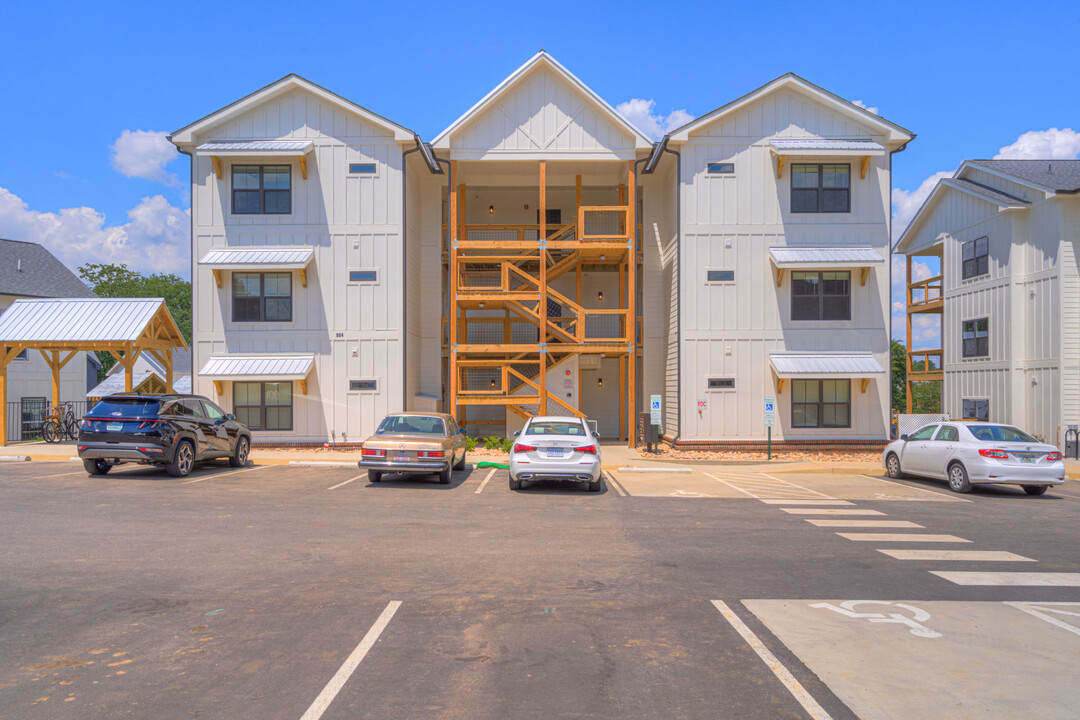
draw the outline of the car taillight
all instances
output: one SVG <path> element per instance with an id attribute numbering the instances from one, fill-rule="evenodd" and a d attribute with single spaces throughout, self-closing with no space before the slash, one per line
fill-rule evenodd
<path id="1" fill-rule="evenodd" d="M 518 443 L 514 445 L 513 450 L 514 453 L 531 452 L 536 450 L 536 446 L 527 445 Z"/>
<path id="2" fill-rule="evenodd" d="M 362 456 L 369 457 L 386 457 L 386 450 L 369 449 L 365 448 L 362 451 Z"/>
<path id="3" fill-rule="evenodd" d="M 574 450 L 580 452 L 592 454 L 597 454 L 597 449 L 595 445 L 589 445 L 585 446 L 574 447 Z"/>
<path id="4" fill-rule="evenodd" d="M 162 449 L 158 447 L 138 447 L 137 450 L 150 453 L 157 452 L 162 452 Z"/>
<path id="5" fill-rule="evenodd" d="M 137 429 L 153 429 L 161 427 L 162 423 L 159 421 L 144 421 L 139 424 Z"/>
<path id="6" fill-rule="evenodd" d="M 418 454 L 419 458 L 440 459 L 444 457 L 445 453 L 442 451 L 420 451 Z"/>
<path id="7" fill-rule="evenodd" d="M 1063 454 L 1060 452 L 1051 452 L 1046 456 L 1046 460 L 1052 462 L 1059 461 L 1063 459 Z"/>
<path id="8" fill-rule="evenodd" d="M 83 418 L 80 422 L 80 428 L 85 430 L 86 429 L 90 429 L 91 424 L 89 420 Z"/>
<path id="9" fill-rule="evenodd" d="M 997 449 L 979 449 L 979 454 L 984 457 L 999 459 L 1008 459 L 1009 455 L 1006 451 Z"/>
<path id="10" fill-rule="evenodd" d="M 79 451 L 86 450 L 88 446 L 82 445 L 78 446 Z"/>

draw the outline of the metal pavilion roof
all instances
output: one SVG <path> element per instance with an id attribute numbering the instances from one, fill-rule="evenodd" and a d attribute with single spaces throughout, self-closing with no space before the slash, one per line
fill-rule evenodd
<path id="1" fill-rule="evenodd" d="M 109 343 L 138 341 L 157 314 L 163 310 L 175 328 L 163 299 L 159 298 L 131 299 L 121 298 L 57 298 L 53 299 L 17 299 L 0 317 L 0 343 L 8 344 L 27 343 L 38 345 L 49 343 Z M 178 345 L 185 345 L 177 330 Z"/>
<path id="2" fill-rule="evenodd" d="M 307 267 L 314 257 L 314 249 L 310 247 L 282 247 L 250 246 L 248 247 L 224 247 L 211 249 L 198 261 L 199 265 L 222 268 L 235 267 L 278 267 L 290 269 L 297 269 Z"/>
<path id="3" fill-rule="evenodd" d="M 885 263 L 885 258 L 876 250 L 870 247 L 769 247 L 769 253 L 772 261 L 777 267 L 812 266 L 862 267 Z"/>
<path id="4" fill-rule="evenodd" d="M 846 378 L 875 377 L 885 374 L 885 370 L 871 352 L 858 353 L 770 353 L 770 362 L 775 373 L 779 378 L 800 377 L 829 377 Z"/>

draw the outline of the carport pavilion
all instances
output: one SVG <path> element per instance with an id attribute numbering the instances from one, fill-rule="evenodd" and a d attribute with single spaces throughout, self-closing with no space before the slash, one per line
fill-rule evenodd
<path id="1" fill-rule="evenodd" d="M 141 353 L 146 352 L 159 360 L 166 370 L 166 386 L 171 391 L 173 387 L 173 348 L 188 348 L 163 299 L 61 298 L 57 299 L 17 299 L 0 317 L 0 409 L 6 404 L 8 364 L 23 350 L 38 350 L 52 370 L 52 399 L 54 408 L 60 401 L 60 370 L 80 351 L 109 351 L 125 369 L 125 391 L 132 391 L 134 365 Z M 0 412 L 0 445 L 6 444 L 6 413 Z"/>

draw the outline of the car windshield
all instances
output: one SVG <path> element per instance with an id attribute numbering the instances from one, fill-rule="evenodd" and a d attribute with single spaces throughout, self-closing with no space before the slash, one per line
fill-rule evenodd
<path id="1" fill-rule="evenodd" d="M 404 416 L 386 416 L 376 431 L 374 435 L 421 435 L 446 437 L 445 422 L 440 418 L 434 417 L 402 415 Z"/>
<path id="2" fill-rule="evenodd" d="M 1010 426 L 990 425 L 968 425 L 967 427 L 976 439 L 985 442 L 1039 442 L 1037 439 L 1018 429 Z"/>
<path id="3" fill-rule="evenodd" d="M 527 435 L 551 435 L 582 436 L 585 434 L 583 426 L 578 422 L 556 421 L 543 421 L 530 424 L 525 433 Z"/>
<path id="4" fill-rule="evenodd" d="M 157 399 L 126 398 L 107 398 L 97 403 L 87 415 L 91 417 L 104 418 L 146 419 L 158 417 L 159 403 Z"/>

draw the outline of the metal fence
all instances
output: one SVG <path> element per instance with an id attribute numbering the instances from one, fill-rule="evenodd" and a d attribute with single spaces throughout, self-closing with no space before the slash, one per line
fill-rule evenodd
<path id="1" fill-rule="evenodd" d="M 42 440 L 42 429 L 45 421 L 50 415 L 52 411 L 52 402 L 44 398 L 31 398 L 27 397 L 15 402 L 6 403 L 6 412 L 7 442 L 29 442 Z M 88 409 L 88 400 L 71 402 L 77 422 L 83 417 Z"/>
<path id="2" fill-rule="evenodd" d="M 899 414 L 897 425 L 897 436 L 911 434 L 920 428 L 933 423 L 947 422 L 951 419 L 947 413 L 945 414 Z"/>

